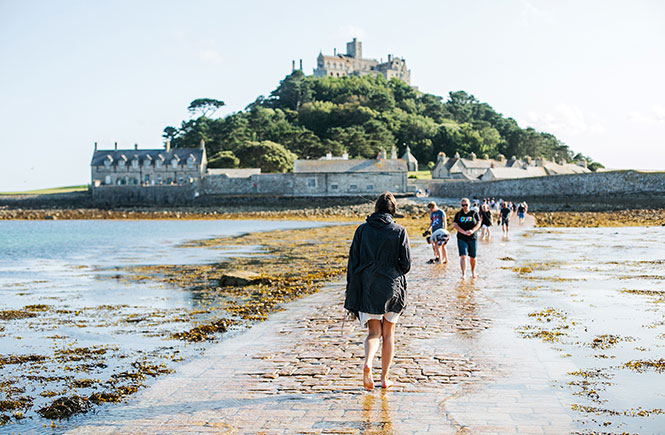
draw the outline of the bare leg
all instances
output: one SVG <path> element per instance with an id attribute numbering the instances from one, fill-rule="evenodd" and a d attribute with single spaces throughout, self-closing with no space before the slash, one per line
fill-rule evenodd
<path id="1" fill-rule="evenodd" d="M 441 246 L 442 255 L 443 259 L 443 263 L 447 263 L 448 261 L 448 257 L 446 245 L 445 244 Z"/>
<path id="2" fill-rule="evenodd" d="M 382 350 L 381 359 L 382 367 L 381 382 L 383 388 L 389 388 L 393 383 L 388 378 L 389 371 L 394 354 L 394 334 L 395 324 L 384 319 L 382 323 Z"/>
<path id="3" fill-rule="evenodd" d="M 467 264 L 466 262 L 467 256 L 460 256 L 460 263 L 462 274 L 462 279 L 465 279 L 466 277 L 466 270 Z"/>
<path id="4" fill-rule="evenodd" d="M 372 364 L 379 347 L 379 343 L 381 335 L 381 320 L 371 319 L 368 322 L 368 335 L 365 340 L 365 361 L 363 369 L 363 385 L 366 390 L 372 390 L 374 387 L 374 383 L 372 377 Z"/>
<path id="5" fill-rule="evenodd" d="M 439 258 L 437 245 L 434 241 L 433 243 L 431 243 L 433 250 L 433 251 L 435 258 Z"/>
<path id="6" fill-rule="evenodd" d="M 471 272 L 471 274 L 472 278 L 476 278 L 475 270 L 476 264 L 476 258 L 472 257 L 469 257 Z"/>

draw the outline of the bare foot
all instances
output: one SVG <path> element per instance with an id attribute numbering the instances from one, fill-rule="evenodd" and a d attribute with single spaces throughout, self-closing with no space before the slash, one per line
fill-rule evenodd
<path id="1" fill-rule="evenodd" d="M 462 274 L 461 276 L 461 280 L 465 280 L 466 278 L 466 274 Z"/>
<path id="2" fill-rule="evenodd" d="M 476 274 L 474 273 L 476 272 L 472 273 L 471 277 L 472 279 L 476 279 Z"/>
<path id="3" fill-rule="evenodd" d="M 386 389 L 390 388 L 393 384 L 393 382 L 389 380 L 385 379 L 386 380 L 382 380 L 382 388 Z"/>
<path id="4" fill-rule="evenodd" d="M 370 367 L 366 365 L 365 365 L 363 369 L 363 385 L 365 389 L 369 391 L 374 389 L 374 383 L 372 377 L 372 372 Z"/>

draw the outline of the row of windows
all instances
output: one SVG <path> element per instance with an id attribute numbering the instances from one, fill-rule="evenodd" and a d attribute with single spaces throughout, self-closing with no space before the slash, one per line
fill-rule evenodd
<path id="1" fill-rule="evenodd" d="M 317 186 L 317 180 L 314 178 L 309 178 L 307 182 L 307 186 L 310 188 L 316 188 Z M 352 184 L 350 185 L 349 186 L 349 190 L 352 191 L 358 191 L 358 185 L 356 184 Z M 335 191 L 339 190 L 339 185 L 337 184 L 331 184 L 330 189 Z M 371 184 L 367 184 L 369 185 L 366 185 L 366 190 L 369 191 L 373 191 L 375 186 Z"/>
<path id="2" fill-rule="evenodd" d="M 150 175 L 146 175 L 142 183 L 144 185 L 165 185 L 177 184 L 182 185 L 187 181 L 191 184 L 194 180 L 191 178 L 185 179 L 184 175 L 179 175 L 176 177 L 170 177 L 164 178 L 158 175 L 155 179 L 151 179 Z M 118 177 L 114 182 L 111 176 L 107 175 L 104 181 L 105 185 L 139 185 L 139 178 L 126 176 L 124 177 Z"/>
<path id="3" fill-rule="evenodd" d="M 179 166 L 179 161 L 175 159 L 170 161 L 170 166 L 175 169 Z M 121 169 L 125 169 L 126 165 L 124 160 L 119 160 L 117 163 L 117 167 Z M 155 160 L 155 168 L 159 169 L 164 166 L 162 160 Z M 132 160 L 131 168 L 135 169 L 139 169 L 139 162 L 136 160 Z M 103 162 L 106 169 L 110 169 L 112 165 L 111 161 L 107 159 Z M 194 166 L 194 161 L 188 158 L 187 163 L 187 167 L 193 170 Z M 150 168 L 151 164 L 150 160 L 144 160 L 143 168 Z"/>

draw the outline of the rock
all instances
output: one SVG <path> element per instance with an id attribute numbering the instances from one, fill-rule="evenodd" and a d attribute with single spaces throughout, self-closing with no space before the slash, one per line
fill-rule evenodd
<path id="1" fill-rule="evenodd" d="M 264 282 L 264 278 L 260 274 L 248 271 L 239 271 L 241 270 L 224 273 L 218 280 L 220 286 L 244 286 Z"/>

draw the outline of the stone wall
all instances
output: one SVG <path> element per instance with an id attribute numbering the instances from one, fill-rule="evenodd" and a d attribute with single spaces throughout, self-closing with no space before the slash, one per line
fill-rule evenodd
<path id="1" fill-rule="evenodd" d="M 629 202 L 635 199 L 647 206 L 651 203 L 660 208 L 665 202 L 665 172 L 642 172 L 627 170 L 625 171 L 616 171 L 529 178 L 482 182 L 437 182 L 433 179 L 430 188 L 433 196 L 448 198 L 468 197 L 472 198 L 499 197 L 509 200 L 523 200 L 541 202 L 551 201 L 556 203 L 603 202 L 609 204 L 613 202 Z"/>
<path id="2" fill-rule="evenodd" d="M 92 201 L 95 206 L 139 205 L 182 205 L 193 204 L 196 198 L 200 196 L 200 188 L 199 183 L 195 183 L 182 186 L 133 186 L 129 185 L 117 186 L 105 186 L 92 189 Z"/>
<path id="3" fill-rule="evenodd" d="M 387 190 L 397 193 L 403 193 L 407 191 L 406 182 L 406 173 L 311 173 L 287 173 L 283 174 L 256 174 L 246 178 L 230 178 L 224 174 L 216 175 L 208 175 L 203 178 L 201 195 L 269 195 L 292 196 L 354 196 L 366 194 L 377 194 Z"/>

